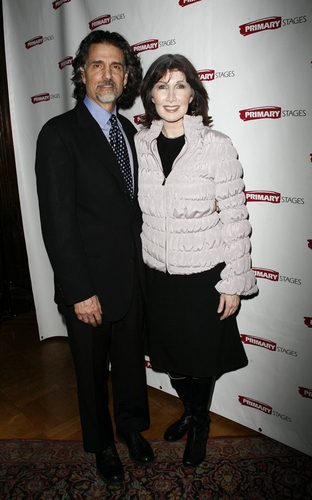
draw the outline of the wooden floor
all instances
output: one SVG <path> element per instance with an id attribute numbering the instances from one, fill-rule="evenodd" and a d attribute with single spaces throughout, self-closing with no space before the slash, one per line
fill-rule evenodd
<path id="1" fill-rule="evenodd" d="M 35 315 L 31 313 L 17 316 L 3 321 L 0 327 L 0 439 L 27 438 L 81 440 L 81 435 L 76 390 L 75 376 L 67 338 L 56 337 L 40 341 Z M 164 432 L 168 425 L 178 419 L 183 409 L 178 398 L 157 389 L 148 387 L 151 418 L 151 426 L 149 431 L 144 432 L 144 436 L 150 439 L 162 438 Z M 212 421 L 210 437 L 220 436 L 251 435 L 256 432 L 217 415 L 211 414 Z"/>

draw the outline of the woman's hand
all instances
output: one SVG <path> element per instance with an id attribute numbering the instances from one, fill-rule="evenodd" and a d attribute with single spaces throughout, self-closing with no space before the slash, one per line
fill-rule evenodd
<path id="1" fill-rule="evenodd" d="M 230 316 L 236 312 L 240 304 L 240 297 L 237 295 L 235 295 L 221 294 L 220 299 L 219 306 L 217 310 L 218 314 L 223 312 L 222 317 L 221 315 L 220 320 L 223 320 Z"/>

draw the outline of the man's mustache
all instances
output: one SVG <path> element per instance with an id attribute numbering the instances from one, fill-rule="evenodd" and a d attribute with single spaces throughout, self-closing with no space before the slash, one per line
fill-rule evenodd
<path id="1" fill-rule="evenodd" d="M 106 86 L 108 85 L 113 86 L 116 90 L 117 88 L 116 84 L 113 80 L 107 79 L 109 80 L 104 80 L 104 81 L 97 84 L 96 88 L 98 88 L 102 86 Z"/>

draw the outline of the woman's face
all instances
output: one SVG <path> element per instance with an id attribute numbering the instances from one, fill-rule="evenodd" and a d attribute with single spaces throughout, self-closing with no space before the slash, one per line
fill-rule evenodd
<path id="1" fill-rule="evenodd" d="M 177 70 L 171 70 L 166 73 L 154 86 L 152 90 L 152 100 L 155 105 L 156 110 L 160 118 L 167 122 L 174 123 L 182 121 L 183 117 L 187 112 L 189 104 L 193 99 L 193 91 L 191 87 L 186 81 L 184 73 Z"/>

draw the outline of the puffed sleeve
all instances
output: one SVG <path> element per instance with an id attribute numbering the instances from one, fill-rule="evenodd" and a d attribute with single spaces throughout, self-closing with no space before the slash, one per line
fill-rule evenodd
<path id="1" fill-rule="evenodd" d="M 221 280 L 217 283 L 216 288 L 219 293 L 243 295 L 252 295 L 258 291 L 255 275 L 251 268 L 250 243 L 250 238 L 251 226 L 248 219 L 248 213 L 245 202 L 244 187 L 244 183 L 242 177 L 243 172 L 241 164 L 237 158 L 237 150 L 233 147 L 229 138 L 225 138 L 219 145 L 219 150 L 218 159 L 215 172 L 215 179 L 216 197 L 220 211 L 219 215 L 222 226 L 221 233 L 225 248 L 224 253 L 225 267 L 221 274 Z"/>

